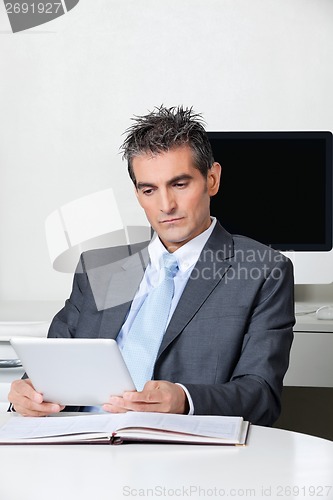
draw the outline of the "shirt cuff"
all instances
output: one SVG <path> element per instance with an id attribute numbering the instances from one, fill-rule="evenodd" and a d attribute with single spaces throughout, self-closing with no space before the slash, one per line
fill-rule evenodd
<path id="1" fill-rule="evenodd" d="M 194 413 L 194 407 L 192 399 L 188 390 L 185 386 L 179 383 L 176 383 L 176 385 L 179 385 L 184 391 L 186 395 L 188 402 L 189 406 L 189 410 L 188 415 L 193 415 Z"/>

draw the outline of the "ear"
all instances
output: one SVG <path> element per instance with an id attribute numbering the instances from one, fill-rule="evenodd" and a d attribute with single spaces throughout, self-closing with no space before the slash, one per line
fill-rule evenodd
<path id="1" fill-rule="evenodd" d="M 210 169 L 209 169 L 207 177 L 207 187 L 209 196 L 214 196 L 218 191 L 220 183 L 220 179 L 222 168 L 220 164 L 216 162 L 215 161 Z"/>

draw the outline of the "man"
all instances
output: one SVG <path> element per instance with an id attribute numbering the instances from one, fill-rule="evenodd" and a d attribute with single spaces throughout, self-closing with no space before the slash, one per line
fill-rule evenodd
<path id="1" fill-rule="evenodd" d="M 124 393 L 122 397 L 111 397 L 102 407 L 107 412 L 148 411 L 221 415 L 240 415 L 255 424 L 272 425 L 279 415 L 283 377 L 288 367 L 294 324 L 293 271 L 291 262 L 280 253 L 246 237 L 231 235 L 210 215 L 210 198 L 219 190 L 221 167 L 213 158 L 210 144 L 199 116 L 190 109 L 160 107 L 145 116 L 135 118 L 133 126 L 128 129 L 123 149 L 137 198 L 157 236 L 149 244 L 149 263 L 133 302 L 100 310 L 96 307 L 89 272 L 92 262 L 102 251 L 104 262 L 109 250 L 98 250 L 81 255 L 81 272 L 76 272 L 71 296 L 50 326 L 49 337 L 82 337 L 93 336 L 116 338 L 125 358 L 131 360 L 130 371 L 139 362 L 150 376 L 144 386 L 137 391 Z M 133 335 L 135 319 L 147 298 L 158 287 L 161 270 L 161 258 L 165 255 L 176 257 L 176 274 L 171 278 L 174 288 L 164 334 L 153 357 L 149 359 L 147 344 L 154 340 L 154 334 L 140 345 L 140 334 Z M 63 410 L 59 405 L 43 402 L 42 396 L 34 390 L 29 380 L 14 381 L 8 396 L 15 410 L 24 415 L 45 415 Z M 148 313 L 152 314 L 166 306 L 163 302 Z M 143 360 L 134 360 L 139 351 L 144 353 Z"/>

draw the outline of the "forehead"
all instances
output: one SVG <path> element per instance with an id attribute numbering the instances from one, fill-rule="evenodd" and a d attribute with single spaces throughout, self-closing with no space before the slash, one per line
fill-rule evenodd
<path id="1" fill-rule="evenodd" d="M 195 175 L 200 173 L 196 167 L 194 162 L 192 150 L 187 146 L 182 146 L 158 153 L 147 152 L 134 157 L 132 163 L 133 169 L 137 182 L 150 181 L 155 178 L 158 179 L 168 179 L 183 174 L 188 174 Z"/>

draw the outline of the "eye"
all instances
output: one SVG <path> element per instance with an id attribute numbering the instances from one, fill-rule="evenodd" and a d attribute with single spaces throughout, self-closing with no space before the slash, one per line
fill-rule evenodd
<path id="1" fill-rule="evenodd" d="M 152 192 L 154 192 L 152 188 L 147 188 L 142 190 L 143 195 L 149 196 L 150 195 L 154 193 Z"/>
<path id="2" fill-rule="evenodd" d="M 178 182 L 174 184 L 174 187 L 181 189 L 186 187 L 188 184 L 188 182 L 181 181 L 183 182 Z"/>

